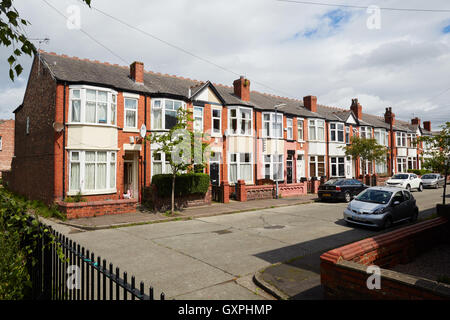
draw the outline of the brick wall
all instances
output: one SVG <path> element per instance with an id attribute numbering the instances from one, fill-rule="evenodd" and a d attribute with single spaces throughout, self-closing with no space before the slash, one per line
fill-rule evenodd
<path id="1" fill-rule="evenodd" d="M 449 219 L 442 217 L 429 220 L 402 228 L 331 250 L 321 255 L 321 282 L 327 298 L 340 299 L 393 299 L 442 298 L 441 294 L 425 286 L 421 286 L 415 281 L 411 282 L 411 277 L 404 277 L 400 274 L 389 270 L 381 269 L 381 289 L 371 291 L 367 287 L 366 282 L 369 275 L 366 271 L 368 265 L 375 265 L 381 268 L 388 268 L 401 263 L 407 263 L 411 261 L 418 255 L 439 243 L 447 241 L 450 230 Z M 450 298 L 450 290 L 447 289 L 447 293 Z"/>
<path id="2" fill-rule="evenodd" d="M 212 204 L 212 186 L 210 185 L 207 192 L 204 194 L 190 194 L 185 196 L 179 197 L 175 196 L 175 208 L 180 209 L 199 206 L 208 205 Z M 147 192 L 148 196 L 150 197 L 149 201 L 153 207 L 153 210 L 160 211 L 166 211 L 171 209 L 171 196 L 165 197 L 159 197 L 157 194 L 157 190 L 155 185 L 150 186 L 152 192 Z"/>
<path id="3" fill-rule="evenodd" d="M 68 203 L 61 201 L 57 201 L 57 204 L 60 211 L 66 215 L 67 219 L 71 219 L 87 217 L 91 217 L 105 215 L 120 214 L 132 212 L 136 212 L 137 200 L 133 199 L 120 199 L 122 200 L 106 201 L 95 201 L 72 203 Z"/>
<path id="4" fill-rule="evenodd" d="M 2 175 L 2 171 L 7 171 L 11 169 L 11 164 L 14 153 L 14 120 L 0 120 L 0 135 L 1 139 L 0 160 L 0 178 Z"/>

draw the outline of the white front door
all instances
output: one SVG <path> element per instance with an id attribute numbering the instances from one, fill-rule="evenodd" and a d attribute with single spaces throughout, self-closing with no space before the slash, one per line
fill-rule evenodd
<path id="1" fill-rule="evenodd" d="M 352 158 L 351 156 L 347 156 L 346 158 L 345 167 L 345 177 L 347 178 L 351 178 L 353 177 L 352 162 Z"/>
<path id="2" fill-rule="evenodd" d="M 297 155 L 296 166 L 296 181 L 299 182 L 302 177 L 306 177 L 305 172 L 305 165 L 304 156 L 302 155 Z"/>

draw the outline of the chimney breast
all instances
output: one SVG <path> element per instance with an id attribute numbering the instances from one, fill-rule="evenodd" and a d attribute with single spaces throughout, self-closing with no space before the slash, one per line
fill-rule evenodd
<path id="1" fill-rule="evenodd" d="M 392 113 L 392 109 L 391 107 L 387 107 L 384 115 L 385 119 L 385 122 L 393 126 L 395 125 L 395 115 L 396 114 Z"/>
<path id="2" fill-rule="evenodd" d="M 424 129 L 431 132 L 431 122 L 429 121 L 424 121 L 423 123 Z"/>
<path id="3" fill-rule="evenodd" d="M 357 119 L 361 120 L 362 118 L 362 106 L 358 103 L 358 99 L 356 98 L 354 99 L 352 99 L 352 103 L 350 109 L 355 115 L 357 118 Z"/>
<path id="4" fill-rule="evenodd" d="M 417 117 L 416 117 L 412 119 L 411 122 L 412 125 L 417 125 L 421 126 L 420 125 L 421 120 Z"/>
<path id="5" fill-rule="evenodd" d="M 135 82 L 139 83 L 143 83 L 144 81 L 144 64 L 141 62 L 134 61 L 130 66 L 130 76 Z"/>
<path id="6" fill-rule="evenodd" d="M 317 112 L 317 98 L 318 97 L 309 95 L 304 97 L 303 98 L 304 107 L 308 109 L 309 111 L 313 112 Z"/>
<path id="7" fill-rule="evenodd" d="M 234 90 L 234 94 L 242 100 L 245 101 L 250 101 L 250 81 L 243 76 L 239 76 L 241 77 L 233 82 Z"/>

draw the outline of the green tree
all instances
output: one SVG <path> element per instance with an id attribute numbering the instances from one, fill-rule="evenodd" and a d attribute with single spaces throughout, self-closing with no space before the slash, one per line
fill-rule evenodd
<path id="1" fill-rule="evenodd" d="M 419 141 L 423 142 L 424 150 L 423 154 L 427 157 L 422 157 L 423 163 L 423 167 L 431 170 L 435 172 L 445 173 L 445 163 L 450 154 L 450 122 L 446 122 L 446 124 L 441 126 L 442 130 L 438 134 L 431 136 L 422 136 L 418 137 Z"/>
<path id="2" fill-rule="evenodd" d="M 15 76 L 19 76 L 22 72 L 23 68 L 19 62 L 18 64 L 18 58 L 23 54 L 31 56 L 37 52 L 36 48 L 34 45 L 25 34 L 25 27 L 29 26 L 30 22 L 20 16 L 19 12 L 17 10 L 13 5 L 14 0 L 1 0 L 0 5 L 0 45 L 7 47 L 12 46 L 12 53 L 7 59 L 10 68 L 9 72 L 9 76 L 12 81 L 14 81 Z M 90 7 L 91 0 L 81 0 L 84 2 Z"/>
<path id="3" fill-rule="evenodd" d="M 354 159 L 360 158 L 362 165 L 362 172 L 366 172 L 365 171 L 366 160 L 370 161 L 383 162 L 383 164 L 386 160 L 387 148 L 377 143 L 378 142 L 374 139 L 361 138 L 354 135 L 351 139 L 351 144 L 340 148 L 345 150 L 346 156 L 350 156 Z"/>
<path id="4" fill-rule="evenodd" d="M 209 151 L 209 144 L 205 141 L 202 133 L 192 131 L 190 127 L 193 121 L 192 112 L 180 107 L 177 111 L 177 122 L 170 130 L 162 132 L 154 132 L 145 138 L 157 146 L 153 153 L 155 155 L 161 153 L 165 154 L 166 163 L 169 163 L 172 176 L 171 205 L 171 214 L 174 214 L 175 192 L 175 188 L 176 176 L 188 170 L 193 170 L 195 165 L 195 170 L 203 169 L 206 162 L 204 155 Z"/>

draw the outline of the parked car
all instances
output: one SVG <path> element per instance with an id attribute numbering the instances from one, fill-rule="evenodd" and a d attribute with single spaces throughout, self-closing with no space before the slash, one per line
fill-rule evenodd
<path id="1" fill-rule="evenodd" d="M 412 173 L 399 173 L 401 174 L 396 174 L 386 181 L 386 186 L 404 188 L 408 190 L 409 191 L 411 191 L 411 189 L 416 189 L 421 192 L 423 189 L 423 184 L 422 179 L 419 178 L 416 174 Z"/>
<path id="2" fill-rule="evenodd" d="M 350 202 L 352 198 L 359 194 L 362 191 L 369 187 L 359 181 L 355 179 L 335 178 L 336 179 L 331 179 L 324 183 L 319 186 L 318 192 L 318 196 L 320 200 L 343 200 L 347 202 Z"/>
<path id="3" fill-rule="evenodd" d="M 423 187 L 426 188 L 434 188 L 436 189 L 440 187 L 438 186 L 444 186 L 445 180 L 445 178 L 441 175 L 437 173 L 432 173 L 430 174 L 426 174 L 421 177 L 423 183 Z"/>
<path id="4" fill-rule="evenodd" d="M 382 228 L 387 228 L 396 223 L 407 220 L 416 221 L 418 216 L 419 210 L 416 204 L 416 201 L 410 191 L 402 188 L 384 187 L 370 187 L 357 196 L 354 200 L 352 200 L 344 211 L 344 219 L 347 223 Z"/>

